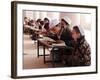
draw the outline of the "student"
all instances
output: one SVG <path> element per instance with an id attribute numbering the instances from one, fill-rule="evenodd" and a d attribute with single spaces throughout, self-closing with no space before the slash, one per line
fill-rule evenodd
<path id="1" fill-rule="evenodd" d="M 47 32 L 49 29 L 50 20 L 48 18 L 44 18 L 44 28 Z"/>
<path id="2" fill-rule="evenodd" d="M 29 19 L 26 17 L 24 17 L 24 25 L 28 25 Z"/>
<path id="3" fill-rule="evenodd" d="M 74 43 L 73 45 L 73 40 L 71 30 L 70 31 L 71 20 L 66 16 L 62 18 L 61 17 L 60 28 L 60 29 L 58 33 L 57 34 L 59 40 L 63 40 L 65 42 L 66 46 L 73 47 Z M 66 47 L 65 48 L 61 49 L 63 48 L 53 48 L 55 49 L 51 51 L 55 53 L 56 52 L 58 52 L 60 57 L 59 56 L 59 60 L 61 60 L 63 64 L 68 66 L 71 65 L 70 62 L 70 58 L 69 58 L 72 54 L 72 49 L 70 49 Z"/>
<path id="4" fill-rule="evenodd" d="M 24 17 L 23 30 L 25 34 L 29 34 L 30 32 L 30 26 L 28 25 L 29 21 L 28 17 Z"/>
<path id="5" fill-rule="evenodd" d="M 83 27 L 78 26 L 74 26 L 72 32 L 72 36 L 76 44 L 73 56 L 73 61 L 72 62 L 74 66 L 89 66 L 91 63 L 91 51 L 90 47 L 85 38 L 84 32 L 82 28 Z"/>
<path id="6" fill-rule="evenodd" d="M 54 20 L 51 20 L 49 27 L 50 27 L 49 31 L 47 35 L 49 36 L 47 37 L 50 37 L 55 40 L 58 40 L 58 36 L 57 35 L 60 29 L 60 24 L 59 26 L 60 21 L 56 19 L 52 19 Z"/>
<path id="7" fill-rule="evenodd" d="M 70 28 L 71 22 L 70 17 L 69 19 L 66 15 L 65 17 L 61 18 L 61 30 L 60 30 L 58 35 L 59 39 L 63 40 L 67 46 L 72 46 L 71 40 L 72 41 L 73 40 Z"/>
<path id="8" fill-rule="evenodd" d="M 59 25 L 60 27 L 59 23 L 61 22 L 57 19 L 53 19 L 53 21 L 52 19 L 49 26 L 50 26 L 49 34 L 48 32 L 48 37 L 49 37 L 55 40 L 58 40 L 58 38 L 57 34 L 60 29 Z M 50 54 L 52 58 L 54 57 L 53 61 L 54 59 L 55 63 L 56 61 L 58 61 L 56 62 L 61 61 L 61 53 L 59 47 L 53 47 L 51 51 L 51 54 Z"/>
<path id="9" fill-rule="evenodd" d="M 71 45 L 71 40 L 73 40 L 71 32 L 69 28 L 69 26 L 71 23 L 71 22 L 68 17 L 64 17 L 59 25 L 59 21 L 55 20 L 52 20 L 50 28 L 51 26 L 53 30 L 53 32 L 55 28 L 56 30 L 59 29 L 61 29 L 57 31 L 60 31 L 56 33 L 57 35 L 57 36 L 55 39 L 53 36 L 53 39 L 57 40 L 58 39 L 63 40 L 65 42 L 66 46 L 71 46 L 72 44 Z M 54 54 L 55 59 L 53 60 L 58 61 L 62 61 L 64 65 L 65 64 L 70 65 L 68 61 L 69 56 L 72 54 L 72 49 L 69 49 L 65 47 L 64 48 L 60 47 L 56 47 L 58 46 L 54 47 L 51 51 L 52 54 Z"/>
<path id="10" fill-rule="evenodd" d="M 41 20 L 42 19 L 37 19 L 36 24 L 35 22 L 36 26 L 35 24 L 35 29 L 39 29 L 40 24 Z"/>

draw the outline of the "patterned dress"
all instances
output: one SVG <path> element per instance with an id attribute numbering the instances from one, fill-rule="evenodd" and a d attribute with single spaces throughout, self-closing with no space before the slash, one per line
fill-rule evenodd
<path id="1" fill-rule="evenodd" d="M 87 66 L 91 65 L 91 50 L 89 45 L 85 39 L 86 38 L 82 37 L 81 38 L 77 40 L 77 41 L 73 55 L 73 62 L 72 60 L 73 64 L 73 65 L 80 66 Z"/>

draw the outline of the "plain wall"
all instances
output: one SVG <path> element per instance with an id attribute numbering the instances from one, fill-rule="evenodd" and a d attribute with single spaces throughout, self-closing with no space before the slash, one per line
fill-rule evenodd
<path id="1" fill-rule="evenodd" d="M 91 14 L 85 14 L 83 13 L 79 14 L 81 13 L 77 13 L 63 12 L 49 12 L 37 11 L 33 11 L 27 10 L 23 12 L 23 16 L 24 15 L 23 17 L 27 17 L 30 19 L 36 20 L 40 18 L 41 19 L 43 20 L 45 17 L 49 18 L 51 20 L 56 19 L 61 20 L 61 18 L 66 17 L 66 16 L 70 18 L 71 22 L 71 25 L 70 26 L 72 27 L 76 25 L 80 25 L 81 26 L 85 29 L 86 29 L 90 30 L 91 28 Z"/>

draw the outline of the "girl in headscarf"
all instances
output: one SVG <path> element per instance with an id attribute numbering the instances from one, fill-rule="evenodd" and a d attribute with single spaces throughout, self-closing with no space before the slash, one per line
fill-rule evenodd
<path id="1" fill-rule="evenodd" d="M 61 18 L 61 30 L 60 30 L 58 35 L 59 39 L 64 41 L 67 46 L 71 46 L 72 47 L 73 46 L 72 41 L 73 40 L 70 28 L 71 22 L 70 17 L 69 19 L 66 15 L 65 17 Z"/>
<path id="2" fill-rule="evenodd" d="M 75 42 L 76 43 L 75 48 L 73 55 L 72 59 L 73 57 L 72 64 L 75 66 L 89 66 L 91 63 L 91 51 L 90 47 L 85 38 L 85 35 L 82 27 L 78 26 L 74 26 L 72 32 L 72 36 Z"/>

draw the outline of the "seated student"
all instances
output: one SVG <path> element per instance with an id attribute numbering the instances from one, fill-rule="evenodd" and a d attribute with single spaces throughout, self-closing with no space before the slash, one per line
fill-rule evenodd
<path id="1" fill-rule="evenodd" d="M 61 18 L 61 29 L 58 35 L 59 39 L 63 40 L 66 44 L 68 46 L 72 46 L 73 44 L 72 45 L 72 40 L 73 40 L 70 28 L 71 22 L 70 17 L 69 19 L 66 15 L 65 17 Z"/>
<path id="2" fill-rule="evenodd" d="M 29 34 L 30 30 L 30 26 L 28 25 L 29 21 L 30 20 L 26 17 L 24 17 L 23 30 L 25 34 Z"/>
<path id="3" fill-rule="evenodd" d="M 82 28 L 83 27 L 78 26 L 74 26 L 72 32 L 72 36 L 76 44 L 73 56 L 72 63 L 74 66 L 89 66 L 91 63 L 91 51 L 90 47 L 85 38 L 84 32 Z"/>
<path id="4" fill-rule="evenodd" d="M 71 21 L 69 17 L 65 16 L 66 17 L 62 17 L 61 20 L 61 29 L 58 36 L 60 40 L 63 40 L 65 42 L 66 46 L 70 47 L 74 47 L 74 41 L 72 37 L 71 28 L 70 30 Z M 65 50 L 64 48 L 62 52 L 63 56 L 62 54 L 62 60 L 63 64 L 67 65 L 71 65 L 70 62 L 70 58 L 72 54 L 73 50 L 69 48 L 65 48 Z"/>
<path id="5" fill-rule="evenodd" d="M 49 24 L 50 22 L 48 18 L 44 18 L 43 22 L 42 20 L 42 25 L 40 21 L 40 24 L 43 26 L 40 26 L 41 33 L 44 35 L 46 35 L 48 33 L 49 29 Z"/>
<path id="6" fill-rule="evenodd" d="M 34 21 L 34 24 L 33 29 L 34 27 L 33 31 L 29 31 L 32 33 L 31 39 L 33 40 L 37 40 L 38 37 L 37 30 L 39 30 L 39 26 L 40 26 L 41 19 L 37 19 L 35 23 Z"/>
<path id="7" fill-rule="evenodd" d="M 69 28 L 67 29 L 68 26 L 69 26 L 70 23 L 68 24 L 67 21 L 66 22 L 63 22 L 63 25 L 61 25 L 62 23 L 61 24 L 59 23 L 60 22 L 55 19 L 55 20 L 52 20 L 52 22 L 50 23 L 51 25 L 50 26 L 51 27 L 51 31 L 50 32 L 51 33 L 50 36 L 52 38 L 56 40 L 63 40 L 66 43 L 67 46 L 71 46 L 72 44 L 71 44 L 71 40 L 73 40 L 72 35 L 71 35 L 71 31 L 69 30 Z M 68 57 L 69 55 L 71 55 L 72 52 L 72 49 L 69 49 L 65 47 L 57 47 L 57 46 L 53 48 L 51 51 L 52 54 L 54 54 L 55 60 L 61 61 L 61 58 L 63 58 L 63 62 L 65 62 L 64 65 L 67 62 L 67 60 L 65 56 L 67 56 Z M 62 31 L 62 29 L 64 30 Z M 67 20 L 67 19 L 66 19 Z M 69 42 L 70 42 L 70 43 Z M 70 44 L 71 44 L 71 45 Z"/>
<path id="8" fill-rule="evenodd" d="M 47 33 L 48 37 L 49 37 L 55 40 L 58 40 L 58 36 L 57 35 L 60 29 L 60 24 L 59 26 L 60 21 L 57 19 L 53 19 L 52 21 L 51 19 L 50 26 L 49 24 L 50 28 L 48 35 Z M 57 61 L 61 61 L 61 54 L 59 53 L 61 53 L 59 48 L 57 47 L 53 47 L 51 51 L 51 57 L 54 57 L 54 61 L 57 62 Z"/>
<path id="9" fill-rule="evenodd" d="M 48 32 L 47 36 L 55 40 L 58 40 L 58 36 L 57 35 L 60 29 L 59 25 L 60 27 L 59 22 L 59 20 L 55 19 L 51 20 L 49 27 L 50 27 L 50 28 Z"/>
<path id="10" fill-rule="evenodd" d="M 50 22 L 49 18 L 44 18 L 44 28 L 47 32 L 49 30 L 49 26 Z"/>
<path id="11" fill-rule="evenodd" d="M 67 16 L 62 18 L 61 17 L 60 28 L 60 29 L 58 33 L 57 34 L 59 40 L 63 40 L 65 42 L 66 46 L 72 47 L 73 46 L 73 42 L 72 44 L 73 40 L 71 31 L 69 27 L 71 23 L 71 21 Z M 67 63 L 68 65 L 68 58 L 67 60 L 68 56 L 70 56 L 72 53 L 72 49 L 69 49 L 65 47 L 64 49 L 60 48 L 53 48 L 55 49 L 51 51 L 53 52 L 59 52 L 59 56 L 61 56 L 58 58 L 62 58 L 63 63 L 66 64 Z M 54 21 L 53 20 L 53 22 L 54 22 Z M 55 51 L 55 50 L 56 50 L 57 51 Z"/>
<path id="12" fill-rule="evenodd" d="M 35 29 L 39 29 L 40 24 L 41 20 L 42 19 L 37 19 L 35 23 Z"/>
<path id="13" fill-rule="evenodd" d="M 24 17 L 24 25 L 28 25 L 29 19 L 26 17 Z"/>

